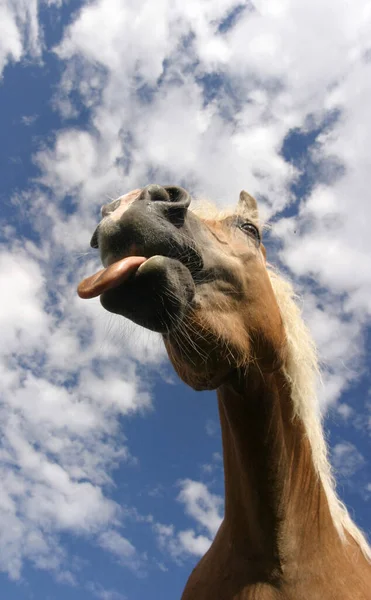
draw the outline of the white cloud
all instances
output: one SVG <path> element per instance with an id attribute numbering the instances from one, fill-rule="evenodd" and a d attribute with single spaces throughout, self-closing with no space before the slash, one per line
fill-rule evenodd
<path id="1" fill-rule="evenodd" d="M 115 590 L 106 589 L 101 585 L 94 582 L 90 582 L 86 585 L 86 589 L 90 592 L 96 597 L 100 600 L 126 600 L 127 597 L 120 593 Z"/>
<path id="2" fill-rule="evenodd" d="M 19 59 L 22 51 L 22 45 L 19 31 L 12 13 L 6 6 L 0 6 L 0 22 L 2 23 L 1 38 L 1 59 L 0 67 L 2 72 L 8 58 Z"/>
<path id="3" fill-rule="evenodd" d="M 200 469 L 201 467 L 201 472 L 205 475 L 209 475 L 209 476 L 218 474 L 222 473 L 223 467 L 223 458 L 219 452 L 214 452 L 212 456 L 211 461 L 207 463 L 201 464 Z"/>
<path id="4" fill-rule="evenodd" d="M 357 321 L 345 308 L 343 299 L 332 293 L 321 291 L 314 293 L 310 290 L 310 284 L 304 284 L 302 291 L 303 297 L 303 313 L 316 342 L 322 370 L 322 377 L 317 388 L 323 408 L 333 405 L 337 402 L 343 392 L 348 388 L 352 381 L 356 380 L 364 371 L 363 356 L 364 352 L 363 343 L 362 322 Z"/>
<path id="5" fill-rule="evenodd" d="M 220 427 L 218 423 L 215 420 L 211 419 L 207 419 L 205 426 L 205 430 L 208 436 L 212 437 L 216 436 L 219 431 L 220 431 Z"/>
<path id="6" fill-rule="evenodd" d="M 3 249 L 0 253 L 0 283 L 2 291 L 1 300 L 0 324 L 2 333 L 2 343 L 0 352 L 7 353 L 20 345 L 35 347 L 48 331 L 49 317 L 43 310 L 43 302 L 45 302 L 45 295 L 43 287 L 43 276 L 39 265 L 23 253 L 15 252 L 11 254 Z"/>
<path id="7" fill-rule="evenodd" d="M 194 530 L 186 530 L 178 532 L 178 538 L 182 551 L 189 554 L 197 556 L 202 556 L 206 553 L 210 546 L 212 540 L 208 537 L 204 535 L 196 535 Z"/>
<path id="8" fill-rule="evenodd" d="M 32 56 L 39 56 L 41 49 L 41 43 L 38 19 L 38 0 L 29 0 L 26 2 L 22 0 L 3 0 L 0 4 L 0 78 L 4 68 L 9 61 L 18 62 L 24 53 L 28 53 Z"/>
<path id="9" fill-rule="evenodd" d="M 99 543 L 101 547 L 108 551 L 123 565 L 138 571 L 142 567 L 143 557 L 139 556 L 135 548 L 132 543 L 116 531 L 114 530 L 109 530 L 100 534 L 99 539 Z"/>
<path id="10" fill-rule="evenodd" d="M 36 567 L 54 571 L 58 579 L 72 582 L 74 575 L 67 569 L 68 559 L 59 538 L 60 532 L 99 538 L 101 547 L 112 553 L 124 552 L 124 540 L 113 528 L 123 519 L 120 507 L 106 495 L 113 467 L 132 459 L 119 426 L 118 417 L 150 410 L 151 400 L 145 381 L 141 384 L 137 376 L 135 363 L 128 356 L 118 338 L 107 340 L 107 329 L 94 327 L 93 314 L 82 314 L 82 302 L 68 300 L 63 290 L 66 285 L 65 277 L 58 278 L 55 274 L 53 259 L 59 252 L 57 247 L 46 252 L 49 260 L 44 261 L 44 251 L 36 252 L 32 245 L 28 245 L 29 252 L 20 249 L 17 242 L 11 248 L 3 246 L 0 256 L 0 280 L 3 291 L 0 300 L 1 327 L 4 341 L 0 355 L 0 370 L 2 377 L 0 468 L 2 487 L 0 494 L 0 569 L 16 579 L 20 577 L 24 560 L 31 560 Z M 143 560 L 138 559 L 133 545 L 126 541 L 130 554 L 126 565 L 133 569 L 141 568 Z M 116 534 L 116 550 L 108 546 Z M 53 292 L 53 303 L 48 295 Z"/>
<path id="11" fill-rule="evenodd" d="M 166 35 L 167 25 L 167 2 L 161 1 L 154 5 L 150 3 L 144 3 L 140 6 L 133 2 L 122 3 L 118 0 L 100 0 L 92 5 L 88 5 L 83 8 L 78 18 L 70 27 L 58 51 L 62 58 L 69 58 L 78 51 L 91 60 L 101 63 L 107 67 L 117 70 L 122 69 L 123 77 L 131 73 L 127 67 L 132 65 L 139 69 L 140 74 L 154 83 L 162 71 L 161 57 L 172 42 Z M 138 41 L 134 59 L 132 42 L 134 36 L 140 36 L 143 41 Z M 152 27 L 155 18 L 157 27 Z M 95 37 L 91 35 L 95 30 Z"/>
<path id="12" fill-rule="evenodd" d="M 210 535 L 214 536 L 219 528 L 222 519 L 220 513 L 223 506 L 223 501 L 221 497 L 214 494 L 210 493 L 205 484 L 188 479 L 180 482 L 181 490 L 178 499 L 185 507 L 185 512 L 208 531 Z"/>
<path id="13" fill-rule="evenodd" d="M 193 529 L 189 529 L 176 532 L 174 525 L 167 525 L 155 522 L 152 526 L 160 548 L 169 554 L 177 563 L 189 555 L 202 556 L 208 550 L 217 531 L 222 521 L 223 499 L 219 496 L 211 493 L 205 484 L 194 480 L 186 479 L 179 483 L 181 490 L 177 498 L 178 501 L 184 505 L 185 513 L 196 522 L 196 529 L 202 532 L 198 533 Z"/>
<path id="14" fill-rule="evenodd" d="M 194 77 L 204 75 L 213 63 L 222 61 L 221 47 L 228 47 L 216 33 L 218 24 L 238 2 L 175 4 L 164 1 L 156 5 L 156 22 L 162 25 L 153 29 L 154 9 L 148 1 L 139 7 L 127 3 L 117 6 L 114 0 L 87 5 L 68 30 L 57 51 L 62 58 L 69 60 L 64 81 L 62 105 L 67 106 L 69 92 L 77 88 L 87 106 L 93 107 L 92 122 L 99 133 L 100 161 L 103 166 L 105 191 L 118 183 L 120 169 L 113 167 L 115 158 L 130 153 L 131 173 L 126 173 L 127 185 L 146 181 L 148 168 L 157 170 L 159 177 L 185 178 L 195 183 L 199 189 L 218 200 L 225 199 L 232 188 L 234 199 L 248 177 L 250 186 L 261 193 L 275 192 L 276 199 L 286 189 L 293 170 L 276 154 L 287 128 L 280 126 L 281 117 L 261 124 L 261 116 L 271 109 L 269 99 L 262 90 L 251 89 L 250 103 L 237 113 L 230 98 L 221 90 L 220 99 L 205 107 L 201 87 Z M 60 185 L 63 168 L 59 166 L 61 156 L 68 156 L 74 173 L 77 166 L 70 143 L 64 135 L 58 137 L 54 153 L 48 156 L 52 163 L 40 155 L 40 161 L 47 169 L 45 176 L 55 189 Z M 85 177 L 84 187 L 93 191 L 103 180 L 92 167 L 91 173 Z M 164 79 L 160 89 L 156 91 L 150 104 L 137 93 L 151 94 L 160 76 Z M 236 123 L 226 122 L 219 112 L 223 107 L 231 113 L 235 113 Z M 101 45 L 98 23 L 106 23 Z M 182 40 L 192 32 L 194 39 L 184 44 Z M 65 187 L 70 186 L 70 178 L 65 179 Z M 92 197 L 82 189 L 82 197 Z M 120 35 L 124 27 L 127 35 Z"/>
<path id="15" fill-rule="evenodd" d="M 62 189 L 64 193 L 71 193 L 74 189 L 85 181 L 87 177 L 96 166 L 98 157 L 97 155 L 96 142 L 93 135 L 84 131 L 67 130 L 60 133 L 57 139 L 53 154 L 46 150 L 40 154 L 40 159 L 36 156 L 35 160 L 43 171 L 48 172 L 52 167 L 55 180 L 52 187 L 58 188 L 59 181 L 68 181 L 70 186 L 66 189 Z M 48 179 L 41 179 L 43 183 L 48 184 Z"/>
<path id="16" fill-rule="evenodd" d="M 200 41 L 205 55 L 218 58 L 225 56 L 224 46 L 215 36 L 218 21 L 240 2 L 227 0 L 216 3 L 208 1 L 201 3 L 192 1 L 185 4 L 179 1 L 161 0 L 154 5 L 150 2 L 144 2 L 140 5 L 130 0 L 124 3 L 114 0 L 101 0 L 92 5 L 86 6 L 81 12 L 78 19 L 70 26 L 58 50 L 60 57 L 67 59 L 78 53 L 92 61 L 98 62 L 116 72 L 121 71 L 123 77 L 135 75 L 141 77 L 151 84 L 155 84 L 163 70 L 163 60 L 176 49 L 180 39 L 194 32 Z M 121 35 L 124 30 L 126 35 Z"/>
<path id="17" fill-rule="evenodd" d="M 353 476 L 356 472 L 364 466 L 365 460 L 362 455 L 352 443 L 344 441 L 335 445 L 332 452 L 332 458 L 336 473 L 343 478 L 348 479 Z"/>
<path id="18" fill-rule="evenodd" d="M 344 403 L 339 403 L 337 407 L 337 411 L 340 416 L 346 421 L 352 416 L 354 412 L 353 410 L 348 404 Z"/>

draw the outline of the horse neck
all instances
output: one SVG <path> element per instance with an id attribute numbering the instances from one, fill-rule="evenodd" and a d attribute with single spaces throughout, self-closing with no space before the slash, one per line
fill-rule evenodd
<path id="1" fill-rule="evenodd" d="M 329 510 L 327 499 L 313 463 L 312 452 L 301 420 L 294 416 L 289 386 L 282 372 L 266 374 L 250 369 L 248 373 L 237 372 L 231 381 L 218 389 L 219 408 L 222 432 L 225 476 L 225 515 L 223 531 L 228 537 L 233 552 L 247 559 L 271 565 L 278 568 L 291 561 L 308 560 L 312 554 L 318 552 L 319 534 L 323 545 L 323 537 L 327 535 L 329 543 L 337 545 L 339 541 Z"/>

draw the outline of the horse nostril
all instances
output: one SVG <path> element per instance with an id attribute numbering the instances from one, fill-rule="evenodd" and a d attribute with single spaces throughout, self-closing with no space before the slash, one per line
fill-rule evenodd
<path id="1" fill-rule="evenodd" d="M 182 209 L 183 211 L 187 210 L 191 202 L 191 196 L 186 190 L 181 187 L 175 186 L 166 186 L 165 189 L 169 197 L 171 205 L 175 208 Z"/>
<path id="2" fill-rule="evenodd" d="M 159 215 L 160 213 L 179 228 L 183 224 L 187 211 L 191 201 L 191 197 L 189 193 L 181 187 L 175 186 L 162 186 L 155 184 L 151 184 L 143 189 L 137 201 L 156 202 L 157 204 L 156 211 Z"/>
<path id="3" fill-rule="evenodd" d="M 90 242 L 90 246 L 93 248 L 97 249 L 99 247 L 98 238 L 98 226 L 94 232 Z"/>
<path id="4" fill-rule="evenodd" d="M 106 217 L 111 212 L 110 210 L 110 206 L 109 204 L 107 205 L 103 205 L 101 208 L 101 214 L 102 218 Z"/>
<path id="5" fill-rule="evenodd" d="M 167 192 L 165 188 L 159 185 L 155 184 L 151 184 L 145 188 L 150 197 L 152 201 L 156 201 L 169 202 L 170 200 L 169 194 Z"/>
<path id="6" fill-rule="evenodd" d="M 113 212 L 119 207 L 121 199 L 119 198 L 115 200 L 114 200 L 108 204 L 103 205 L 101 208 L 101 214 L 102 218 L 106 217 L 108 215 Z"/>
<path id="7" fill-rule="evenodd" d="M 183 188 L 175 186 L 166 186 L 165 189 L 169 197 L 171 203 L 183 202 L 188 196 L 188 194 Z"/>
<path id="8" fill-rule="evenodd" d="M 176 186 L 161 186 L 157 184 L 150 184 L 141 191 L 140 199 L 150 199 L 151 201 L 158 202 L 168 203 L 183 209 L 188 208 L 191 198 L 187 191 L 180 187 Z"/>

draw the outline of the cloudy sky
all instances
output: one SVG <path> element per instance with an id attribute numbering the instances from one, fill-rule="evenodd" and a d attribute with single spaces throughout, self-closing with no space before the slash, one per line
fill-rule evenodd
<path id="1" fill-rule="evenodd" d="M 150 182 L 178 184 L 223 206 L 235 202 L 242 187 L 259 198 L 264 216 L 273 224 L 267 240 L 269 256 L 297 284 L 303 310 L 320 350 L 324 378 L 319 388 L 340 493 L 361 527 L 370 532 L 371 478 L 369 460 L 371 421 L 370 332 L 371 304 L 371 149 L 371 6 L 367 0 L 248 0 L 244 2 L 229 0 L 0 0 L 0 279 L 1 379 L 0 416 L 0 590 L 6 600 L 40 599 L 171 600 L 179 597 L 189 572 L 208 547 L 223 515 L 223 489 L 220 436 L 214 393 L 194 393 L 176 380 L 158 337 L 102 311 L 97 301 L 80 301 L 75 292 L 77 281 L 100 266 L 88 242 L 99 217 L 100 204 Z"/>

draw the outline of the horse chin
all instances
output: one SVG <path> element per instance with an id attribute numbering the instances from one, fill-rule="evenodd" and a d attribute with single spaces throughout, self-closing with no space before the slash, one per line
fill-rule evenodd
<path id="1" fill-rule="evenodd" d="M 212 357 L 212 352 L 205 353 L 205 349 L 200 353 L 196 352 L 190 364 L 184 362 L 183 355 L 189 356 L 189 346 L 182 344 L 182 331 L 178 331 L 176 336 L 173 336 L 171 332 L 164 336 L 164 342 L 170 360 L 175 370 L 182 381 L 196 391 L 208 391 L 217 389 L 222 385 L 228 382 L 234 371 L 233 367 L 228 361 L 221 358 L 218 361 L 217 357 Z"/>
<path id="2" fill-rule="evenodd" d="M 213 374 L 209 373 L 203 375 L 198 373 L 186 372 L 180 372 L 177 368 L 176 370 L 178 374 L 184 383 L 196 391 L 210 391 L 218 389 L 221 386 L 229 381 L 230 376 L 231 372 L 229 371 L 226 373 L 217 373 Z"/>
<path id="3" fill-rule="evenodd" d="M 163 256 L 158 255 L 150 258 L 141 265 L 133 276 L 123 283 L 102 293 L 100 299 L 102 306 L 110 312 L 119 314 L 148 329 L 161 333 L 167 333 L 176 329 L 183 320 L 195 296 L 195 285 L 189 269 L 179 261 Z"/>

